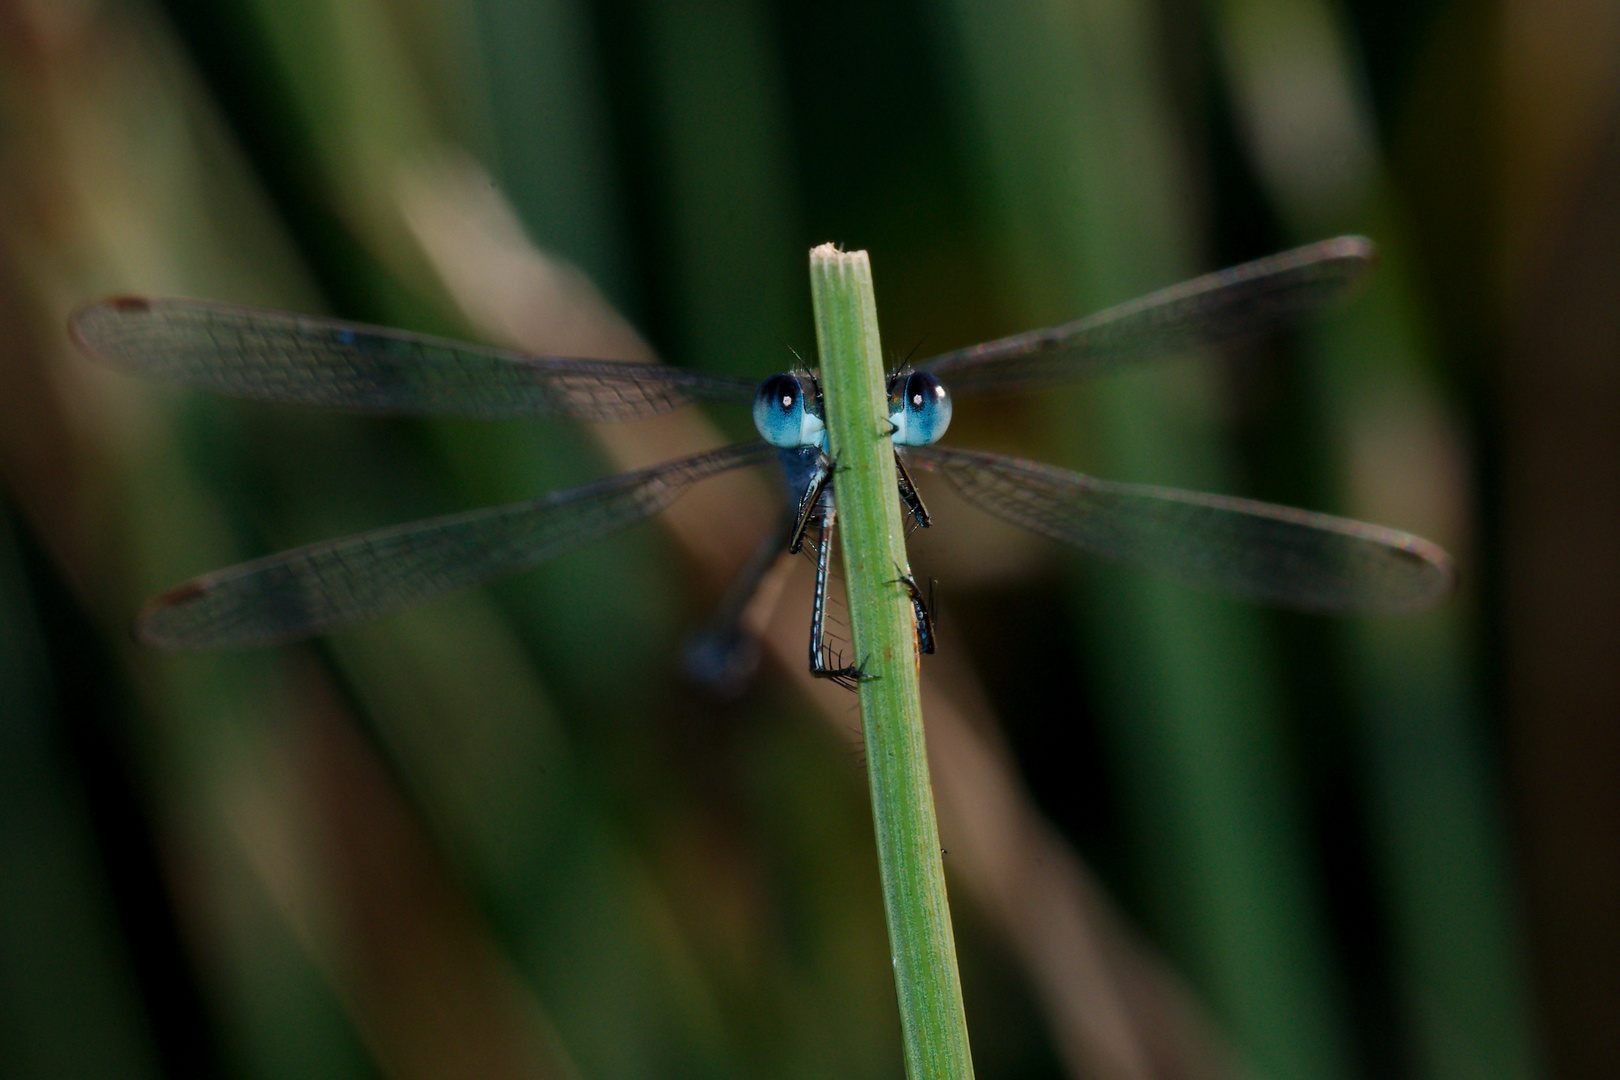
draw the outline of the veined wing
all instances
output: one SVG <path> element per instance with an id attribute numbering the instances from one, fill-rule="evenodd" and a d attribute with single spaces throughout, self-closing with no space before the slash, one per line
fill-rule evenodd
<path id="1" fill-rule="evenodd" d="M 696 399 L 748 402 L 758 385 L 747 379 L 702 374 L 659 365 L 544 357 L 321 317 L 283 313 L 207 301 L 121 297 L 83 307 L 70 321 L 71 334 L 88 353 L 117 368 L 237 397 L 381 413 L 431 413 L 491 418 L 539 414 L 587 420 L 615 420 L 656 415 Z"/>
<path id="2" fill-rule="evenodd" d="M 1345 236 L 1298 248 L 1187 281 L 1057 327 L 1028 332 L 929 358 L 916 366 L 940 377 L 953 394 L 1010 390 L 1065 381 L 1125 363 L 1230 340 L 1290 322 L 1328 306 L 1349 292 L 1371 268 L 1375 248 L 1365 237 Z"/>
<path id="3" fill-rule="evenodd" d="M 1404 532 L 1328 515 L 1237 498 L 1143 485 L 1107 482 L 1065 470 L 990 453 L 931 446 L 910 449 L 907 455 L 929 470 L 944 474 L 966 498 L 997 516 L 1066 545 L 1176 576 L 1192 585 L 1228 592 L 1245 598 L 1308 611 L 1373 614 L 1409 613 L 1423 610 L 1452 593 L 1457 577 L 1451 558 L 1435 544 Z"/>
<path id="4" fill-rule="evenodd" d="M 228 649 L 264 646 L 298 639 L 531 566 L 566 551 L 621 530 L 663 509 L 693 482 L 738 467 L 773 459 L 777 451 L 762 442 L 750 442 L 691 457 L 534 500 L 396 526 L 307 546 L 198 577 L 154 599 L 136 620 L 135 633 L 142 642 L 167 649 Z"/>

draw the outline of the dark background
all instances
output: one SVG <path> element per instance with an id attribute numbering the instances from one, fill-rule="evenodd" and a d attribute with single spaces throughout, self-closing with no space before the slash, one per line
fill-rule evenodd
<path id="1" fill-rule="evenodd" d="M 598 356 L 652 349 L 668 363 L 762 376 L 813 350 L 805 252 L 825 240 L 871 251 L 887 350 L 922 355 L 1076 316 L 1200 272 L 1341 232 L 1369 234 L 1382 251 L 1377 281 L 1346 309 L 1277 339 L 1122 373 L 1043 398 L 960 404 L 950 437 L 1112 477 L 1230 492 L 1364 518 L 1431 536 L 1458 556 L 1463 588 L 1443 609 L 1413 620 L 1342 621 L 1262 611 L 1050 549 L 925 486 L 939 527 L 912 540 L 913 563 L 942 586 L 941 654 L 925 662 L 931 747 L 977 1069 L 982 1077 L 1611 1077 L 1620 1073 L 1620 563 L 1620 14 L 1606 5 L 1083 0 L 1045 5 L 445 0 L 8 0 L 0 5 L 0 465 L 0 1062 L 26 1076 L 900 1076 L 901 1060 L 853 697 L 802 676 L 806 566 L 794 569 L 752 687 L 720 703 L 681 682 L 677 654 L 771 515 L 765 488 L 715 482 L 653 524 L 498 586 L 295 647 L 231 656 L 162 657 L 129 642 L 127 622 L 144 598 L 191 575 L 301 542 L 564 487 L 719 440 L 700 414 L 584 432 L 553 424 L 373 420 L 222 401 L 113 374 L 72 351 L 63 327 L 77 303 L 118 292 L 207 296 Z M 724 434 L 747 433 L 741 410 L 713 412 Z"/>

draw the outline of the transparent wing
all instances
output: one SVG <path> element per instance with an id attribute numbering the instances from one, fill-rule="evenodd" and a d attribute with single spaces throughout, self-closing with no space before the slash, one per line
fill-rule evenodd
<path id="1" fill-rule="evenodd" d="M 1142 485 L 1106 482 L 1064 470 L 999 455 L 934 446 L 910 449 L 907 455 L 926 469 L 943 474 L 965 497 L 994 515 L 1066 545 L 1176 576 L 1190 584 L 1296 609 L 1324 612 L 1378 614 L 1415 612 L 1429 607 L 1454 591 L 1456 575 L 1450 556 L 1431 542 L 1396 530 L 1317 513 L 1236 498 Z"/>
<path id="2" fill-rule="evenodd" d="M 1374 245 L 1363 237 L 1345 236 L 1270 256 L 1185 282 L 1061 326 L 1032 331 L 936 356 L 916 366 L 940 377 L 954 394 L 1010 390 L 1065 381 L 1125 363 L 1230 340 L 1293 321 L 1327 306 L 1344 296 L 1362 279 L 1374 261 Z"/>
<path id="3" fill-rule="evenodd" d="M 689 484 L 727 470 L 772 459 L 777 451 L 760 441 L 694 456 L 534 500 L 407 524 L 307 546 L 201 576 L 154 599 L 136 620 L 135 633 L 142 642 L 167 649 L 224 649 L 263 646 L 301 638 L 528 567 L 643 520 L 670 504 Z"/>
<path id="4" fill-rule="evenodd" d="M 74 338 L 91 355 L 121 369 L 237 397 L 381 413 L 427 413 L 482 417 L 553 415 L 585 420 L 615 420 L 656 415 L 696 399 L 748 402 L 758 386 L 751 380 L 702 374 L 659 365 L 544 357 L 326 318 L 282 313 L 206 301 L 123 297 L 106 300 L 79 310 L 69 324 Z"/>

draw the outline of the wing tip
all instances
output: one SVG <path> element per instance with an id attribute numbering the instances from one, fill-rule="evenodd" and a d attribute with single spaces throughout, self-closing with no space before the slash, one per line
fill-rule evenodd
<path id="1" fill-rule="evenodd" d="M 1381 535 L 1372 538 L 1398 569 L 1399 581 L 1382 574 L 1372 576 L 1351 589 L 1352 594 L 1360 593 L 1360 601 L 1325 606 L 1323 612 L 1376 617 L 1413 617 L 1427 613 L 1451 598 L 1460 588 L 1460 575 L 1455 562 L 1448 552 L 1437 544 L 1420 536 L 1372 526 Z"/>
<path id="2" fill-rule="evenodd" d="M 1347 234 L 1318 242 L 1296 250 L 1304 265 L 1316 268 L 1307 272 L 1310 277 L 1330 286 L 1332 300 L 1341 302 L 1360 293 L 1371 278 L 1379 262 L 1378 246 L 1370 238 L 1356 234 Z"/>
<path id="3" fill-rule="evenodd" d="M 1283 258 L 1300 266 L 1317 268 L 1317 274 L 1325 273 L 1330 280 L 1335 280 L 1348 290 L 1355 290 L 1367 281 L 1379 262 L 1378 245 L 1368 237 L 1357 234 L 1346 234 L 1296 248 L 1284 254 Z"/>
<path id="4" fill-rule="evenodd" d="M 163 628 L 164 615 L 201 597 L 207 591 L 201 581 L 193 579 L 166 591 L 146 602 L 131 622 L 130 635 L 138 644 L 165 651 L 180 651 L 201 647 Z"/>
<path id="5" fill-rule="evenodd" d="M 1370 263 L 1377 262 L 1378 250 L 1376 243 L 1368 237 L 1358 234 L 1346 234 L 1323 242 L 1324 246 L 1331 255 L 1338 258 L 1355 259 Z"/>
<path id="6" fill-rule="evenodd" d="M 101 356 L 101 344 L 96 333 L 96 328 L 104 314 L 125 315 L 140 315 L 148 313 L 153 305 L 153 301 L 145 297 L 130 295 L 115 295 L 88 302 L 78 307 L 68 316 L 67 325 L 70 340 L 83 351 L 90 355 Z"/>
<path id="7" fill-rule="evenodd" d="M 1406 610 L 1413 614 L 1430 610 L 1452 597 L 1460 588 L 1461 576 L 1455 561 L 1446 550 L 1431 541 L 1415 536 L 1411 536 L 1396 549 L 1400 555 L 1418 565 L 1428 582 L 1427 586 L 1415 596 Z"/>

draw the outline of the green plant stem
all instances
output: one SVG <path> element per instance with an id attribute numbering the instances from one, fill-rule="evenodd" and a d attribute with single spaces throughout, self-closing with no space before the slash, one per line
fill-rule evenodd
<path id="1" fill-rule="evenodd" d="M 867 675 L 859 689 L 880 870 L 895 975 L 907 1072 L 911 1080 L 969 1080 L 973 1074 L 924 741 L 913 608 L 899 574 L 908 573 L 870 264 L 865 251 L 842 253 L 829 243 L 811 251 L 811 285 L 831 453 L 838 465 L 835 480 L 837 522 L 840 527 L 854 659 Z"/>

